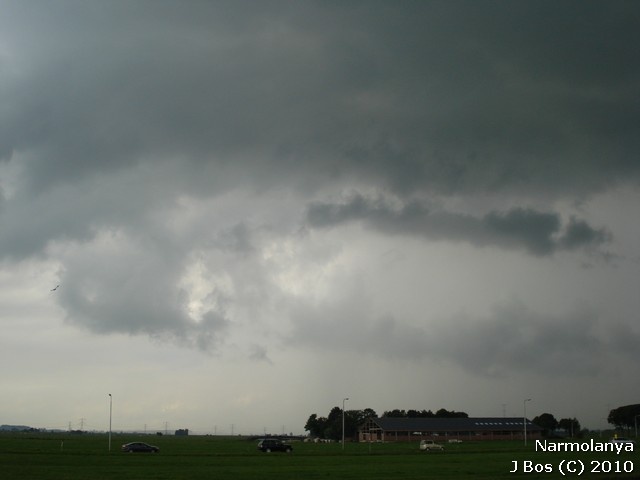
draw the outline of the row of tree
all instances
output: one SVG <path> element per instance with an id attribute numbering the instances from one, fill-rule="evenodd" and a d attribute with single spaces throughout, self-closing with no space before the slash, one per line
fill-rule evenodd
<path id="1" fill-rule="evenodd" d="M 560 430 L 564 431 L 565 435 L 571 436 L 571 437 L 580 435 L 581 427 L 579 421 L 575 418 L 564 418 L 558 421 L 551 413 L 544 413 L 532 419 L 532 422 L 542 428 L 543 428 L 543 435 L 548 436 L 553 436 Z"/>
<path id="2" fill-rule="evenodd" d="M 633 404 L 615 408 L 610 411 L 607 419 L 609 423 L 621 429 L 636 429 L 638 425 L 638 417 L 640 417 L 640 404 Z"/>
<path id="3" fill-rule="evenodd" d="M 607 421 L 617 429 L 632 431 L 633 429 L 637 434 L 638 422 L 640 415 L 640 404 L 632 404 L 615 408 L 610 410 Z M 580 434 L 581 428 L 580 424 L 576 418 L 564 418 L 557 421 L 553 415 L 548 412 L 536 417 L 532 420 L 535 424 L 543 428 L 545 435 L 551 435 L 558 430 L 563 430 L 568 434 L 573 436 Z"/>
<path id="4" fill-rule="evenodd" d="M 564 418 L 557 421 L 553 415 L 549 413 L 545 413 L 536 417 L 532 420 L 535 424 L 543 428 L 545 435 L 552 435 L 558 430 L 563 430 L 568 434 L 572 436 L 581 434 L 581 427 L 579 421 L 575 418 Z M 637 429 L 640 416 L 640 404 L 630 404 L 632 405 L 621 406 L 610 410 L 607 420 L 610 424 L 615 426 L 615 428 L 625 430 L 633 430 Z"/>
<path id="5" fill-rule="evenodd" d="M 312 413 L 305 425 L 305 429 L 312 436 L 317 438 L 339 440 L 342 436 L 342 424 L 343 418 L 342 409 L 336 406 L 332 408 L 325 418 Z M 544 429 L 544 435 L 552 436 L 559 430 L 564 430 L 565 434 L 571 436 L 578 436 L 582 429 L 579 421 L 575 418 L 563 418 L 558 420 L 550 413 L 544 413 L 532 419 L 533 423 Z M 640 418 L 640 403 L 616 408 L 611 410 L 607 419 L 609 423 L 621 429 L 632 429 L 637 427 L 638 418 Z M 449 411 L 443 408 L 434 413 L 430 410 L 402 410 L 396 409 L 384 412 L 382 417 L 406 418 L 467 418 L 468 414 L 464 412 Z M 362 410 L 345 410 L 344 415 L 345 436 L 351 438 L 356 436 L 358 427 L 370 418 L 374 418 L 378 416 L 374 410 L 370 408 Z"/>
<path id="6" fill-rule="evenodd" d="M 430 410 L 420 410 L 422 411 L 414 410 L 399 410 L 397 409 L 384 412 L 383 417 L 406 418 L 468 418 L 468 414 L 464 412 L 449 411 L 443 408 L 442 408 L 434 413 Z"/>
<path id="7" fill-rule="evenodd" d="M 342 409 L 336 406 L 332 408 L 327 417 L 320 417 L 316 414 L 312 414 L 305 425 L 305 429 L 312 437 L 324 439 L 339 440 L 342 436 L 342 431 L 343 413 Z M 345 437 L 354 437 L 357 433 L 358 427 L 368 419 L 377 417 L 376 413 L 373 409 L 367 408 L 363 410 L 345 410 L 344 415 L 344 429 Z"/>
<path id="8" fill-rule="evenodd" d="M 327 417 L 322 417 L 315 414 L 310 415 L 305 425 L 305 429 L 312 437 L 324 439 L 340 440 L 342 436 L 342 424 L 343 420 L 342 409 L 336 406 L 332 408 Z M 382 417 L 406 418 L 437 418 L 468 417 L 467 413 L 463 412 L 449 411 L 443 408 L 434 413 L 430 410 L 400 410 L 396 409 L 384 412 Z M 370 408 L 362 410 L 345 410 L 344 415 L 344 433 L 346 438 L 352 438 L 356 436 L 358 427 L 364 423 L 370 418 L 375 418 L 378 416 L 374 410 Z"/>

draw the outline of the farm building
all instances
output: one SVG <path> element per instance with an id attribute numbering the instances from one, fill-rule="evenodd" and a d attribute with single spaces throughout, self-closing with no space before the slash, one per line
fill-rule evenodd
<path id="1" fill-rule="evenodd" d="M 458 440 L 465 441 L 509 439 L 524 439 L 524 421 L 523 417 L 455 418 L 408 418 L 382 417 L 380 418 L 372 418 L 360 427 L 358 435 L 359 441 L 409 441 L 427 439 L 443 442 L 451 440 Z M 537 439 L 541 437 L 542 429 L 527 419 L 527 439 Z"/>

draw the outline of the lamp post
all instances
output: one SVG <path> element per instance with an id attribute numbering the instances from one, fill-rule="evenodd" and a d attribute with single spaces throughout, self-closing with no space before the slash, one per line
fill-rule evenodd
<path id="1" fill-rule="evenodd" d="M 342 405 L 342 450 L 344 450 L 345 446 L 345 401 L 349 400 L 349 398 L 343 398 Z"/>
<path id="2" fill-rule="evenodd" d="M 526 402 L 531 401 L 531 398 L 523 400 L 523 415 L 524 435 L 524 444 L 526 447 L 527 443 L 527 428 L 526 407 Z"/>
<path id="3" fill-rule="evenodd" d="M 112 394 L 109 393 L 110 406 L 109 411 L 109 451 L 111 451 L 111 445 L 112 425 Z"/>

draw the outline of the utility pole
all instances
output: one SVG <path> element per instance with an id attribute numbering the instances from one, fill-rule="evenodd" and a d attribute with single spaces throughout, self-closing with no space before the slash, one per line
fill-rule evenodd
<path id="1" fill-rule="evenodd" d="M 108 441 L 109 453 L 111 450 L 111 446 L 112 426 L 112 394 L 109 393 L 109 399 L 110 403 L 109 410 L 109 437 Z"/>
<path id="2" fill-rule="evenodd" d="M 526 408 L 526 402 L 531 401 L 531 398 L 523 400 L 523 410 L 524 418 L 523 416 L 524 432 L 524 444 L 526 447 L 527 443 L 527 427 Z"/>
<path id="3" fill-rule="evenodd" d="M 349 398 L 343 398 L 342 405 L 342 450 L 344 450 L 345 446 L 345 401 L 349 400 Z"/>

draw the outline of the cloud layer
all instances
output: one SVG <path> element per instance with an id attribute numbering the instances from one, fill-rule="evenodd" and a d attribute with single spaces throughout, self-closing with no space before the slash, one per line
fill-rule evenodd
<path id="1" fill-rule="evenodd" d="M 44 300 L 32 294 L 21 296 L 25 311 L 55 304 L 59 321 L 99 338 L 146 337 L 221 361 L 238 357 L 277 370 L 279 355 L 291 355 L 302 366 L 306 348 L 369 358 L 371 348 L 388 364 L 442 361 L 444 370 L 496 379 L 516 372 L 562 378 L 598 376 L 616 371 L 615 350 L 632 360 L 638 295 L 628 287 L 637 276 L 636 216 L 639 173 L 640 77 L 640 9 L 634 2 L 433 0 L 416 2 L 215 1 L 59 2 L 52 3 L 0 2 L 0 274 L 33 283 L 19 272 L 41 269 L 47 284 L 62 286 Z"/>
<path id="2" fill-rule="evenodd" d="M 158 158 L 186 159 L 194 165 L 213 164 L 219 173 L 240 172 L 246 180 L 268 185 L 287 172 L 288 181 L 329 182 L 337 177 L 360 178 L 404 193 L 424 189 L 448 192 L 497 190 L 533 194 L 588 193 L 639 173 L 633 153 L 638 145 L 633 126 L 638 123 L 636 89 L 638 74 L 633 28 L 634 9 L 625 3 L 581 5 L 579 22 L 572 1 L 547 12 L 549 6 L 527 1 L 505 7 L 500 1 L 477 6 L 470 2 L 410 4 L 398 9 L 381 4 L 372 9 L 359 3 L 326 6 L 304 1 L 294 7 L 278 2 L 260 8 L 241 2 L 191 5 L 189 9 L 162 2 L 149 7 L 144 3 L 101 7 L 76 4 L 71 18 L 63 7 L 48 7 L 37 17 L 27 6 L 9 3 L 12 22 L 3 22 L 5 76 L 1 121 L 4 160 L 19 154 L 28 171 L 24 181 L 38 189 Z M 31 36 L 15 26 L 27 23 L 40 34 Z M 577 38 L 586 44 L 576 49 Z"/>
<path id="3" fill-rule="evenodd" d="M 549 255 L 558 250 L 582 248 L 596 248 L 607 242 L 609 234 L 603 229 L 595 229 L 583 220 L 573 218 L 563 227 L 559 214 L 549 212 L 539 212 L 532 209 L 514 208 L 504 212 L 492 211 L 480 217 L 467 214 L 442 211 L 432 211 L 422 203 L 416 202 L 407 203 L 396 209 L 386 204 L 384 200 L 373 200 L 357 195 L 342 204 L 315 203 L 308 208 L 307 217 L 309 224 L 314 227 L 328 227 L 351 221 L 362 221 L 373 229 L 389 235 L 414 235 L 433 240 L 458 241 L 465 241 L 477 247 L 492 246 L 499 248 L 523 249 L 534 255 Z"/>
<path id="4" fill-rule="evenodd" d="M 450 241 L 546 256 L 565 250 L 604 251 L 613 233 L 576 215 L 563 216 L 544 200 L 582 198 L 622 181 L 637 183 L 636 138 L 630 126 L 637 122 L 635 83 L 638 73 L 632 31 L 623 28 L 635 12 L 625 4 L 590 3 L 576 23 L 573 8 L 554 7 L 552 16 L 544 14 L 546 6 L 527 2 L 505 6 L 495 2 L 411 3 L 398 10 L 382 3 L 370 8 L 359 3 L 322 5 L 312 2 L 256 8 L 245 3 L 194 4 L 185 9 L 160 1 L 150 11 L 144 5 L 75 5 L 73 17 L 61 6 L 47 6 L 41 16 L 22 4 L 9 3 L 14 23 L 3 23 L 2 155 L 4 168 L 0 253 L 4 259 L 58 258 L 67 288 L 61 298 L 71 318 L 95 331 L 185 335 L 185 331 L 200 331 L 209 346 L 230 321 L 220 305 L 195 320 L 188 316 L 179 284 L 194 258 L 216 247 L 229 263 L 235 247 L 247 252 L 265 290 L 272 291 L 273 280 L 259 261 L 260 241 L 287 241 L 299 227 L 325 228 L 357 221 L 379 234 L 416 236 L 428 241 Z M 428 199 L 460 198 L 488 191 L 504 205 L 481 212 L 431 207 Z M 201 209 L 226 195 L 250 198 L 254 206 L 218 203 L 213 214 Z M 357 194 L 335 203 L 326 196 L 351 187 L 378 194 Z M 590 39 L 584 49 L 575 50 L 575 38 Z M 251 229 L 267 229 L 272 233 L 255 238 Z M 282 218 L 260 205 L 289 212 Z M 233 285 L 246 281 L 226 271 Z M 281 191 L 280 201 L 264 201 Z M 593 65 L 596 58 L 609 66 Z"/>

